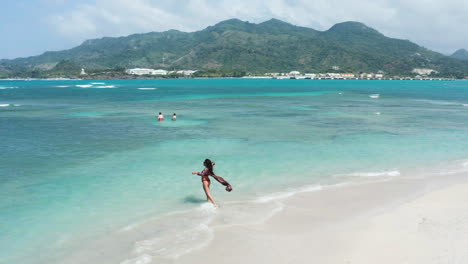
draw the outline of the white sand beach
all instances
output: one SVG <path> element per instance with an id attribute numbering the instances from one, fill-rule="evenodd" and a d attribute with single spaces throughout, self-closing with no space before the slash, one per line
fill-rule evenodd
<path id="1" fill-rule="evenodd" d="M 176 259 L 173 263 L 335 263 L 352 264 L 379 263 L 383 264 L 408 263 L 416 264 L 445 263 L 468 263 L 468 174 L 455 174 L 435 177 L 415 177 L 329 188 L 317 192 L 301 193 L 284 200 L 283 210 L 263 223 L 214 227 L 214 238 L 207 246 Z"/>

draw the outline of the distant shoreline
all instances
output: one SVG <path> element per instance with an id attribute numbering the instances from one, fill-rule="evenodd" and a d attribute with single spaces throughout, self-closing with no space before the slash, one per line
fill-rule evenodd
<path id="1" fill-rule="evenodd" d="M 63 78 L 17 78 L 19 79 L 14 78 L 0 79 L 0 81 L 57 81 L 70 81 L 103 80 L 172 80 L 181 79 L 185 80 L 192 79 L 265 79 L 288 80 L 394 80 L 398 81 L 403 80 L 431 81 L 466 81 L 467 79 L 443 78 L 386 78 L 278 78 L 258 76 L 248 76 L 244 77 L 207 77 L 185 78 L 106 78 L 102 79 L 102 78 L 91 79 L 85 78 L 81 79 Z"/>

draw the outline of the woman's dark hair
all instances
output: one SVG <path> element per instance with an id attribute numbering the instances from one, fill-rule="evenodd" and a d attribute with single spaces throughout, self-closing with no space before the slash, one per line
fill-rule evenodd
<path id="1" fill-rule="evenodd" d="M 159 115 L 161 115 L 161 112 L 159 112 Z"/>
<path id="2" fill-rule="evenodd" d="M 214 175 L 213 166 L 213 164 L 211 160 L 209 159 L 205 159 L 204 164 L 205 167 L 208 168 L 208 169 L 210 173 L 210 174 Z"/>

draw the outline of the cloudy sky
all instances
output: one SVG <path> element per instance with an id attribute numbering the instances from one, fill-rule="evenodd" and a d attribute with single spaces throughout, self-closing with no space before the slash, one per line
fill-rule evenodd
<path id="1" fill-rule="evenodd" d="M 236 0 L 232 1 L 222 0 L 50 0 L 2 0 L 0 12 L 0 58 L 12 58 L 36 55 L 48 50 L 58 50 L 67 49 L 80 44 L 87 39 L 108 36 L 118 36 L 153 31 L 164 31 L 170 29 L 177 29 L 183 31 L 195 31 L 229 18 L 236 18 L 257 23 L 274 17 L 296 25 L 309 27 L 319 30 L 326 30 L 336 23 L 347 21 L 360 21 L 390 37 L 408 39 L 420 45 L 442 53 L 449 54 L 460 48 L 468 49 L 468 0 L 362 0 L 358 1 L 342 0 Z"/>

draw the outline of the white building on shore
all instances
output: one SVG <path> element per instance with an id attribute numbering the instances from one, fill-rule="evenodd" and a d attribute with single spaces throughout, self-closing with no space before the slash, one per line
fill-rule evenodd
<path id="1" fill-rule="evenodd" d="M 419 75 L 430 75 L 432 73 L 438 73 L 437 71 L 432 69 L 426 68 L 415 68 L 411 71 L 414 73 L 415 73 Z"/>
<path id="2" fill-rule="evenodd" d="M 291 71 L 289 74 L 290 77 L 296 77 L 300 75 L 300 72 L 298 71 Z"/>
<path id="3" fill-rule="evenodd" d="M 155 69 L 139 68 L 135 68 L 133 69 L 127 69 L 126 72 L 127 74 L 138 75 L 167 75 L 168 71 L 160 69 L 154 70 Z"/>
<path id="4" fill-rule="evenodd" d="M 182 75 L 189 76 L 193 74 L 198 71 L 192 70 L 186 70 L 172 71 L 168 71 L 161 69 L 156 69 L 158 70 L 153 69 L 143 68 L 134 68 L 132 69 L 127 69 L 126 72 L 127 74 L 138 75 L 162 75 L 164 76 L 170 74 L 174 74 L 174 73 Z"/>
<path id="5" fill-rule="evenodd" d="M 345 79 L 350 79 L 355 78 L 355 74 L 351 73 L 343 73 L 342 72 L 341 77 Z"/>
<path id="6" fill-rule="evenodd" d="M 196 72 L 198 71 L 192 70 L 180 70 L 175 73 L 183 75 L 188 76 L 189 76 L 195 73 Z"/>
<path id="7" fill-rule="evenodd" d="M 339 73 L 326 73 L 326 77 L 328 78 L 335 79 L 343 79 L 342 75 Z"/>

